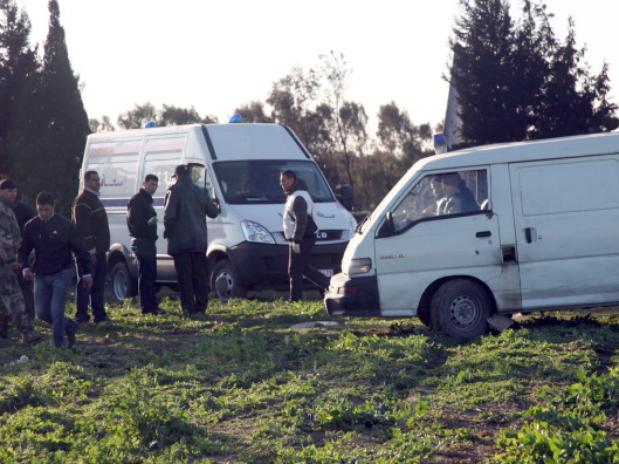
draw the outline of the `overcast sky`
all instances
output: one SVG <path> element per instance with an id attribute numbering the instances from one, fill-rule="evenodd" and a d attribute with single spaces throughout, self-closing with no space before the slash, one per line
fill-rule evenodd
<path id="1" fill-rule="evenodd" d="M 377 1 L 311 0 L 214 0 L 58 0 L 72 66 L 84 85 L 83 98 L 89 117 L 110 116 L 114 123 L 118 114 L 148 100 L 158 106 L 164 103 L 182 106 L 194 106 L 200 114 L 213 114 L 225 122 L 236 107 L 254 100 L 266 101 L 272 83 L 297 66 L 308 68 L 318 65 L 318 56 L 333 50 L 344 54 L 352 70 L 345 97 L 363 103 L 373 121 L 379 106 L 392 100 L 408 112 L 415 123 L 430 122 L 433 126 L 444 118 L 448 87 L 441 77 L 446 70 L 449 53 L 448 42 L 458 10 L 458 0 L 383 0 Z M 546 0 L 550 10 L 556 14 L 553 24 L 563 38 L 569 14 L 575 18 L 578 45 L 587 44 L 589 61 L 596 73 L 604 60 L 609 62 L 613 101 L 619 104 L 619 48 L 613 39 L 619 7 L 618 0 Z M 34 41 L 42 44 L 47 32 L 48 13 L 46 0 L 17 0 L 31 17 Z"/>

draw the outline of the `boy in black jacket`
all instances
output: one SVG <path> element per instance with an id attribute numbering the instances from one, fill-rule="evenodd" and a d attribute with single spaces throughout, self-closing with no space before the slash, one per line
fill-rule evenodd
<path id="1" fill-rule="evenodd" d="M 52 324 L 53 340 L 57 348 L 74 346 L 77 329 L 76 322 L 65 316 L 65 308 L 68 295 L 68 287 L 74 274 L 72 253 L 78 264 L 78 271 L 81 283 L 87 289 L 92 286 L 91 265 L 88 253 L 83 249 L 81 240 L 73 224 L 68 220 L 55 214 L 53 195 L 42 191 L 37 197 L 37 216 L 26 223 L 19 256 L 23 268 L 22 272 L 25 280 L 34 282 L 36 314 L 40 319 Z M 35 259 L 31 270 L 29 260 L 30 253 L 34 250 Z M 66 334 L 66 346 L 64 340 Z"/>
<path id="2" fill-rule="evenodd" d="M 157 273 L 156 250 L 157 230 L 157 216 L 153 206 L 153 195 L 158 187 L 158 177 L 149 173 L 145 178 L 142 189 L 132 197 L 128 204 L 127 224 L 132 240 L 132 250 L 137 257 L 139 274 L 138 279 L 138 285 L 141 309 L 143 314 L 156 314 L 158 310 L 156 295 L 156 279 Z"/>

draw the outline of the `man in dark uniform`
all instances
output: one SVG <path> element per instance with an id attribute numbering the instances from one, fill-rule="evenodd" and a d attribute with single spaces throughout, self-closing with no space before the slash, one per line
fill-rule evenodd
<path id="1" fill-rule="evenodd" d="M 153 206 L 153 195 L 158 187 L 158 177 L 149 173 L 145 178 L 143 185 L 139 192 L 132 197 L 128 204 L 127 224 L 132 240 L 132 250 L 138 259 L 138 286 L 141 309 L 143 314 L 155 314 L 159 311 L 156 296 L 157 260 L 156 255 L 157 225 L 157 215 Z"/>
<path id="2" fill-rule="evenodd" d="M 193 183 L 190 175 L 191 171 L 188 165 L 178 165 L 175 170 L 177 181 L 169 190 L 166 200 L 164 219 L 164 235 L 168 240 L 168 253 L 173 257 L 178 281 L 178 287 L 183 311 L 189 314 L 204 313 L 208 304 L 208 264 L 206 256 L 208 242 L 207 235 L 206 215 L 214 219 L 219 213 L 219 208 L 216 201 L 210 198 L 207 190 L 199 187 Z"/>
<path id="3" fill-rule="evenodd" d="M 17 220 L 21 234 L 23 235 L 24 229 L 24 224 L 37 215 L 34 209 L 22 201 L 18 201 L 18 194 L 17 187 L 13 181 L 8 178 L 0 182 L 0 196 L 8 200 Z M 18 271 L 17 276 L 24 299 L 26 312 L 31 319 L 34 319 L 34 292 L 33 283 L 24 279 L 22 273 Z"/>

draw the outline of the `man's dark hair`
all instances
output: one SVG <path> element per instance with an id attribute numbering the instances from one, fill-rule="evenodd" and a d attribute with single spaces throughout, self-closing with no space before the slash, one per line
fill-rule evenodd
<path id="1" fill-rule="evenodd" d="M 281 172 L 281 175 L 287 177 L 287 178 L 291 178 L 296 181 L 297 177 L 295 173 L 293 171 L 289 170 L 286 170 Z"/>
<path id="2" fill-rule="evenodd" d="M 153 174 L 147 174 L 145 177 L 144 182 L 155 181 L 153 182 L 158 182 L 159 180 L 157 176 Z"/>
<path id="3" fill-rule="evenodd" d="M 37 195 L 36 200 L 36 204 L 39 205 L 49 205 L 54 206 L 54 198 L 52 194 L 48 192 L 41 192 Z"/>
<path id="4" fill-rule="evenodd" d="M 86 171 L 84 175 L 84 181 L 86 182 L 90 180 L 93 176 L 98 175 L 98 172 L 94 170 L 88 170 L 90 171 Z"/>

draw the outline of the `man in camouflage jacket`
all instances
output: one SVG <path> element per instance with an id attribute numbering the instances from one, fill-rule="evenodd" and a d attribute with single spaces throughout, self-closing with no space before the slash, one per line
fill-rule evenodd
<path id="1" fill-rule="evenodd" d="M 16 274 L 20 270 L 17 258 L 17 250 L 21 240 L 18 223 L 12 210 L 6 199 L 2 198 L 0 202 L 0 338 L 8 338 L 8 323 L 12 319 L 20 332 L 24 343 L 32 343 L 41 339 L 41 335 L 33 331 L 32 322 L 26 313 L 24 300 Z"/>

